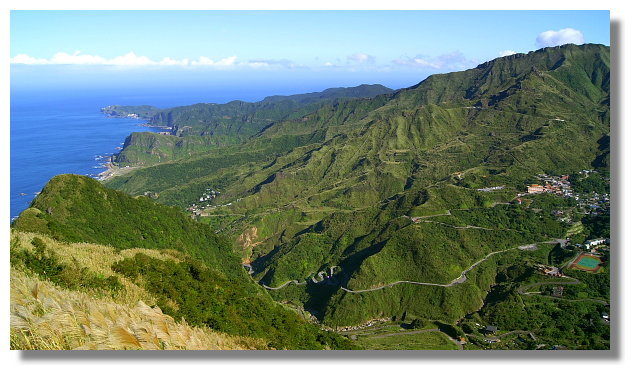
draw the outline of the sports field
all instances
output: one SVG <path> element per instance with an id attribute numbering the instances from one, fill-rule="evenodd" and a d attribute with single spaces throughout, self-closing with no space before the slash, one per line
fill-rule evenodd
<path id="1" fill-rule="evenodd" d="M 576 258 L 571 264 L 570 268 L 585 271 L 592 272 L 594 273 L 599 271 L 602 263 L 601 259 L 597 256 L 590 254 L 583 253 Z"/>

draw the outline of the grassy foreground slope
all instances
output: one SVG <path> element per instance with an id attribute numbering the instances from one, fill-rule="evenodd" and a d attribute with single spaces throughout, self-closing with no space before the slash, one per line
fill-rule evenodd
<path id="1" fill-rule="evenodd" d="M 30 208 L 24 211 L 12 226 L 14 230 L 43 234 L 58 241 L 103 244 L 121 250 L 137 247 L 162 250 L 173 249 L 180 254 L 180 261 L 161 259 L 141 254 L 120 261 L 112 265 L 112 270 L 131 280 L 141 280 L 141 287 L 150 293 L 163 312 L 196 326 L 207 327 L 230 334 L 261 339 L 271 348 L 304 349 L 351 348 L 348 340 L 305 322 L 297 313 L 278 304 L 250 279 L 240 265 L 240 258 L 233 253 L 228 242 L 214 233 L 209 226 L 193 221 L 175 208 L 159 205 L 144 197 L 134 198 L 104 187 L 93 179 L 75 175 L 60 175 L 52 179 L 33 202 Z M 34 253 L 26 253 L 14 260 L 34 267 L 48 275 L 56 274 L 63 283 L 77 283 L 82 273 L 73 268 L 56 267 L 48 257 Z M 91 277 L 85 282 L 108 287 L 118 284 L 113 280 L 100 281 Z M 79 285 L 80 291 L 85 283 Z"/>
<path id="2" fill-rule="evenodd" d="M 165 314 L 156 304 L 156 299 L 139 280 L 124 278 L 112 270 L 112 265 L 137 254 L 142 254 L 157 259 L 181 261 L 180 253 L 173 251 L 161 251 L 145 249 L 128 249 L 121 251 L 112 247 L 85 243 L 62 243 L 43 235 L 13 231 L 11 237 L 11 348 L 19 350 L 104 349 L 108 350 L 129 349 L 160 349 L 217 350 L 267 349 L 266 340 L 228 335 L 203 326 L 196 327 Z"/>

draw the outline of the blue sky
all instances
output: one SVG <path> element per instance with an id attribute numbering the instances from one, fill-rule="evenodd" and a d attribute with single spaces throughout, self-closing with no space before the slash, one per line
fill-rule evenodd
<path id="1" fill-rule="evenodd" d="M 545 46 L 567 43 L 610 43 L 609 11 L 263 11 L 11 11 L 10 55 L 12 59 L 12 86 L 101 81 L 105 83 L 151 84 L 160 81 L 188 84 L 241 80 L 255 80 L 265 85 L 267 81 L 306 82 L 348 85 L 363 83 L 382 83 L 394 88 L 415 84 L 431 74 L 467 69 L 487 60 L 515 52 L 527 52 Z"/>

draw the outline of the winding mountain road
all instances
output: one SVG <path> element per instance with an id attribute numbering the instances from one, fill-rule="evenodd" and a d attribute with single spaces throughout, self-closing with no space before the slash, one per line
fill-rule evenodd
<path id="1" fill-rule="evenodd" d="M 512 250 L 518 249 L 518 247 L 514 247 L 494 252 L 488 254 L 470 266 L 461 273 L 459 277 L 446 284 L 419 282 L 402 280 L 393 282 L 385 285 L 373 288 L 358 290 L 353 290 L 343 287 L 340 288 L 346 292 L 353 293 L 361 293 L 375 291 L 394 286 L 394 285 L 408 283 L 406 284 L 423 285 L 430 286 L 447 287 L 451 287 L 456 285 L 461 284 L 468 280 L 466 274 L 488 258 L 494 255 Z"/>
<path id="2" fill-rule="evenodd" d="M 426 282 L 421 282 L 405 280 L 401 280 L 373 288 L 358 290 L 349 289 L 342 286 L 339 288 L 349 293 L 362 293 L 375 291 L 401 284 L 408 284 L 428 286 L 449 287 L 464 283 L 468 279 L 466 274 L 488 258 L 494 255 L 513 250 L 521 249 L 534 244 L 528 244 L 530 245 L 525 245 L 513 247 L 498 251 L 493 252 L 488 254 L 464 270 L 458 277 L 446 284 Z M 300 282 L 297 280 L 290 280 L 277 287 L 272 287 L 261 283 L 260 285 L 269 290 L 278 290 L 291 284 L 300 285 L 306 285 L 306 282 Z M 312 277 L 312 282 L 317 283 L 316 277 Z M 325 272 L 320 272 L 317 276 L 322 276 L 319 274 L 325 274 Z M 332 272 L 335 267 L 331 267 L 331 272 Z M 323 275 L 321 280 L 324 280 Z"/>
<path id="3" fill-rule="evenodd" d="M 528 251 L 536 249 L 536 243 L 517 246 L 494 252 L 488 254 L 465 269 L 461 273 L 458 277 L 446 284 L 427 282 L 423 282 L 404 280 L 395 281 L 387 284 L 371 288 L 355 290 L 340 286 L 341 289 L 349 293 L 363 293 L 376 291 L 394 286 L 400 284 L 409 284 L 427 286 L 443 287 L 447 288 L 461 284 L 467 281 L 467 273 L 474 269 L 478 265 L 494 255 L 514 250 L 523 250 Z M 539 285 L 548 285 L 553 284 L 557 285 L 568 284 L 572 285 L 581 283 L 579 280 L 569 277 L 564 277 L 572 281 L 566 282 L 557 280 L 535 283 L 522 286 L 517 289 L 517 292 L 522 295 L 532 295 L 534 294 L 526 291 L 526 290 Z M 278 290 L 291 284 L 300 285 L 306 285 L 308 282 L 301 282 L 297 280 L 290 280 L 277 287 L 273 287 L 263 284 L 259 284 L 268 290 Z M 608 305 L 609 303 L 605 301 L 597 299 L 564 299 L 570 301 L 582 301 L 587 300 Z M 317 274 L 324 282 L 326 272 L 322 271 Z M 541 243 L 558 243 L 558 239 L 550 241 L 544 241 Z M 542 297 L 564 300 L 563 298 L 547 296 Z M 331 276 L 333 276 L 333 271 L 337 266 L 330 267 Z M 314 283 L 318 283 L 315 277 L 310 278 Z"/>
<path id="4" fill-rule="evenodd" d="M 300 282 L 297 280 L 290 280 L 277 287 L 271 287 L 264 284 L 259 284 L 262 286 L 266 289 L 273 290 L 278 290 L 289 285 L 289 284 L 293 283 L 296 285 L 306 285 L 306 282 Z"/>

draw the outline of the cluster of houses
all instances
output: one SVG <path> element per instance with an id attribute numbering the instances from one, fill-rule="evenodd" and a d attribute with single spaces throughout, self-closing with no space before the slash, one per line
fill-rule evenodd
<path id="1" fill-rule="evenodd" d="M 541 184 L 534 184 L 527 186 L 527 193 L 530 194 L 550 193 L 568 197 L 573 196 L 573 192 L 569 180 L 569 175 L 555 176 L 551 176 L 544 174 L 536 176 L 541 180 Z"/>
<path id="2" fill-rule="evenodd" d="M 608 244 L 610 243 L 610 239 L 602 238 L 598 238 L 596 239 L 588 240 L 583 243 L 582 245 L 586 250 L 590 250 L 593 252 L 600 245 L 604 244 Z"/>
<path id="3" fill-rule="evenodd" d="M 155 192 L 149 191 L 147 191 L 143 193 L 143 195 L 152 199 L 157 199 L 159 196 L 159 194 Z"/>
<path id="4" fill-rule="evenodd" d="M 216 191 L 210 188 L 208 188 L 204 194 L 199 198 L 199 202 L 203 202 L 210 201 L 215 198 L 216 198 L 216 196 L 220 195 L 220 191 Z"/>
<path id="5" fill-rule="evenodd" d="M 610 194 L 605 194 L 593 193 L 584 196 L 584 197 L 576 195 L 574 197 L 578 202 L 578 207 L 582 208 L 585 214 L 590 215 L 597 215 L 602 213 L 606 213 L 610 211 Z"/>
<path id="6" fill-rule="evenodd" d="M 241 201 L 242 198 L 238 198 L 233 202 L 231 202 L 219 205 L 211 205 L 211 201 L 217 197 L 222 192 L 208 188 L 205 192 L 199 199 L 198 203 L 194 203 L 186 209 L 192 213 L 192 218 L 209 216 L 211 213 L 203 211 L 215 209 L 221 207 L 228 207 L 233 205 L 233 203 Z"/>
<path id="7" fill-rule="evenodd" d="M 514 201 L 516 203 L 522 203 L 522 197 L 526 195 L 548 193 L 555 194 L 560 196 L 574 198 L 577 202 L 577 207 L 582 210 L 585 215 L 596 215 L 609 212 L 610 208 L 610 193 L 601 194 L 596 192 L 586 194 L 582 194 L 574 192 L 569 181 L 569 175 L 553 176 L 543 174 L 535 177 L 541 180 L 541 184 L 536 184 L 528 185 L 526 193 L 519 193 Z M 566 223 L 571 221 L 566 211 L 561 210 L 557 210 L 552 213 Z M 592 170 L 583 170 L 578 173 L 587 176 L 592 173 L 596 173 Z"/>
<path id="8" fill-rule="evenodd" d="M 199 198 L 198 203 L 194 203 L 186 209 L 191 212 L 193 217 L 198 216 L 208 216 L 208 214 L 202 211 L 203 209 L 211 207 L 211 201 L 220 195 L 220 191 L 217 191 L 211 188 L 207 188 L 204 194 Z"/>

